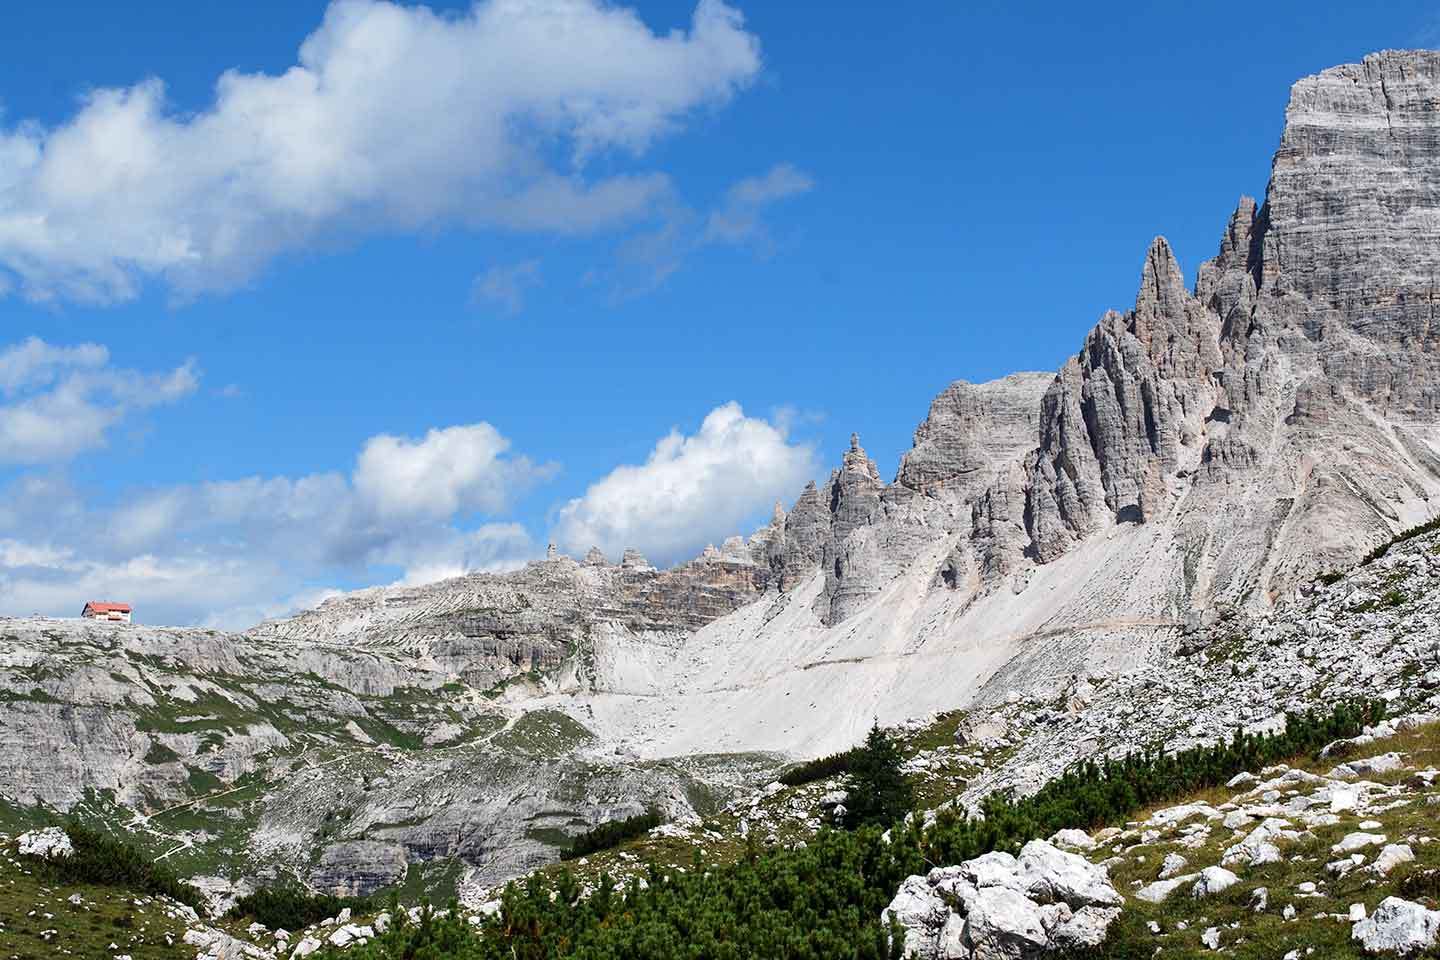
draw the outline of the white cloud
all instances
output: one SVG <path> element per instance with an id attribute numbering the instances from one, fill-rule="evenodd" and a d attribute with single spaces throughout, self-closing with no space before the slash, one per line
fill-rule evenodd
<path id="1" fill-rule="evenodd" d="M 537 555 L 537 547 L 526 529 L 518 523 L 487 523 L 474 530 L 463 532 L 451 530 L 431 542 L 399 544 L 389 555 L 391 562 L 405 569 L 397 584 L 411 586 L 456 577 L 472 571 L 496 571 L 512 569 Z"/>
<path id="2" fill-rule="evenodd" d="M 354 476 L 355 491 L 382 517 L 437 519 L 468 511 L 500 512 L 515 494 L 554 474 L 554 465 L 537 466 L 525 457 L 503 458 L 511 443 L 487 422 L 470 425 L 430 430 L 421 441 L 381 434 L 367 441 L 359 457 Z"/>
<path id="3" fill-rule="evenodd" d="M 531 259 L 511 265 L 495 265 L 476 278 L 472 290 L 472 300 L 477 302 L 482 300 L 497 304 L 509 315 L 516 315 L 523 309 L 525 290 L 540 283 L 540 261 Z"/>
<path id="4" fill-rule="evenodd" d="M 746 417 L 739 404 L 731 402 L 710 412 L 695 435 L 686 436 L 675 430 L 659 441 L 643 465 L 621 465 L 558 511 L 554 540 L 576 556 L 595 545 L 613 557 L 629 546 L 639 549 L 654 562 L 666 565 L 695 555 L 707 543 L 718 542 L 742 529 L 742 525 L 767 511 L 777 499 L 792 497 L 817 470 L 816 453 L 810 445 L 791 443 L 783 429 L 762 419 Z"/>
<path id="5" fill-rule="evenodd" d="M 650 292 L 664 283 L 691 256 L 705 248 L 720 245 L 748 248 L 765 257 L 773 254 L 775 245 L 764 216 L 775 203 L 812 191 L 815 182 L 809 175 L 788 163 L 778 164 L 760 176 L 741 179 L 732 185 L 704 217 L 677 201 L 665 204 L 658 224 L 627 237 L 616 249 L 614 272 L 594 271 L 587 275 L 587 282 L 609 282 L 613 299 L 618 300 Z"/>
<path id="6" fill-rule="evenodd" d="M 79 493 L 54 478 L 25 475 L 0 492 L 0 615 L 30 614 L 73 615 L 88 598 L 132 601 L 142 621 L 241 627 L 290 612 L 323 588 L 301 585 L 377 576 L 375 570 L 401 570 L 400 582 L 415 584 L 473 571 L 512 568 L 537 555 L 538 549 L 521 525 L 510 522 L 474 522 L 467 514 L 502 512 L 518 493 L 555 470 L 509 454 L 510 442 L 486 422 L 429 431 L 419 439 L 379 435 L 364 444 L 350 478 L 335 472 L 296 477 L 261 477 L 148 490 L 107 505 L 87 504 Z"/>
<path id="7" fill-rule="evenodd" d="M 721 202 L 711 213 L 706 224 L 705 237 L 706 241 L 736 244 L 759 241 L 768 243 L 768 236 L 761 218 L 765 208 L 779 201 L 809 192 L 814 186 L 814 181 L 809 175 L 789 164 L 782 163 L 777 165 L 762 176 L 743 179 L 730 188 Z"/>
<path id="8" fill-rule="evenodd" d="M 34 464 L 66 461 L 85 451 L 105 446 L 107 431 L 133 412 L 177 401 L 197 389 L 199 376 L 191 361 L 167 373 L 149 374 L 111 366 L 107 349 L 94 343 L 58 348 L 34 337 L 0 351 L 0 464 Z"/>
<path id="9" fill-rule="evenodd" d="M 24 123 L 0 130 L 0 283 L 33 298 L 107 302 L 134 297 L 146 281 L 158 278 L 183 295 L 233 287 L 284 252 L 377 231 L 409 231 L 432 226 L 503 227 L 571 233 L 596 229 L 642 215 L 670 193 L 669 179 L 652 171 L 586 178 L 586 160 L 607 150 L 637 155 L 703 105 L 723 104 L 759 73 L 760 51 L 738 11 L 719 0 L 700 0 L 687 30 L 656 34 L 633 11 L 597 0 L 483 0 L 460 16 L 378 0 L 334 0 L 288 70 L 277 75 L 229 70 L 217 80 L 213 103 L 195 113 L 182 113 L 169 104 L 160 80 L 94 91 L 71 119 L 50 129 Z"/>

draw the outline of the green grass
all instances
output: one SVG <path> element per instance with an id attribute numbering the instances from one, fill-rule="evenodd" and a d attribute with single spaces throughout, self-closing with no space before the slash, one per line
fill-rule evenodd
<path id="1" fill-rule="evenodd" d="M 527 756 L 554 758 L 563 756 L 594 739 L 594 735 L 580 723 L 562 712 L 550 710 L 527 712 L 507 729 L 495 735 L 489 742 L 495 747 Z"/>
<path id="2" fill-rule="evenodd" d="M 136 896 L 127 890 L 93 884 L 58 884 L 6 864 L 0 870 L 0 957 L 22 960 L 44 960 L 66 955 L 87 960 L 105 960 L 127 952 L 134 960 L 193 960 L 196 952 L 181 941 L 186 927 L 182 920 L 171 919 L 162 901 Z M 79 894 L 82 902 L 79 906 L 69 903 L 70 896 Z M 41 932 L 56 929 L 57 933 L 47 940 Z M 111 942 L 119 948 L 111 951 Z"/>
<path id="3" fill-rule="evenodd" d="M 465 872 L 465 865 L 456 859 L 447 857 L 438 860 L 408 864 L 405 876 L 397 883 L 377 891 L 368 898 L 373 902 L 383 904 L 393 899 L 404 905 L 416 905 L 424 903 L 444 904 L 456 896 Z"/>
<path id="4" fill-rule="evenodd" d="M 1418 899 L 1434 909 L 1440 896 L 1440 844 L 1411 844 L 1417 861 L 1401 866 L 1383 880 L 1358 869 L 1339 879 L 1327 873 L 1324 865 L 1338 858 L 1330 846 L 1358 828 L 1360 819 L 1377 819 L 1389 842 L 1402 842 L 1410 835 L 1434 835 L 1438 809 L 1425 803 L 1426 796 L 1440 796 L 1433 788 L 1397 809 L 1364 815 L 1344 814 L 1339 824 L 1312 829 L 1312 836 L 1293 843 L 1279 843 L 1284 860 L 1254 868 L 1230 865 L 1241 881 L 1215 898 L 1196 900 L 1184 886 L 1159 905 L 1128 898 L 1122 921 L 1112 928 L 1111 943 L 1093 955 L 1097 960 L 1154 955 L 1162 960 L 1197 960 L 1218 955 L 1201 944 L 1200 935 L 1210 926 L 1221 928 L 1223 955 L 1241 960 L 1273 960 L 1293 950 L 1314 957 L 1356 960 L 1364 955 L 1351 939 L 1351 923 L 1331 918 L 1346 915 L 1352 903 L 1363 903 L 1369 915 L 1387 895 Z M 1155 880 L 1161 862 L 1168 853 L 1178 853 L 1190 861 L 1186 872 L 1219 863 L 1224 849 L 1247 834 L 1253 823 L 1234 834 L 1216 822 L 1207 841 L 1195 850 L 1181 846 L 1173 834 L 1127 849 L 1109 872 L 1123 894 Z M 1346 758 L 1360 758 L 1395 750 L 1406 754 L 1410 765 L 1419 768 L 1440 762 L 1440 724 L 1349 751 Z M 1196 793 L 1179 802 L 1225 803 L 1237 792 L 1221 788 Z M 1316 773 L 1326 774 L 1337 759 L 1303 759 L 1294 766 Z M 1269 906 L 1262 914 L 1252 910 L 1252 894 L 1261 886 L 1269 891 Z M 1400 772 L 1368 778 L 1383 783 L 1401 783 L 1409 773 Z M 1300 895 L 1296 888 L 1305 881 L 1317 883 L 1316 896 Z M 1288 904 L 1296 907 L 1297 919 L 1286 922 L 1282 912 Z M 1160 935 L 1151 934 L 1146 924 L 1152 921 L 1162 926 Z M 1106 848 L 1090 855 L 1097 860 L 1113 854 Z M 1378 846 L 1362 851 L 1372 860 Z M 1154 808 L 1137 816 L 1144 819 Z"/>

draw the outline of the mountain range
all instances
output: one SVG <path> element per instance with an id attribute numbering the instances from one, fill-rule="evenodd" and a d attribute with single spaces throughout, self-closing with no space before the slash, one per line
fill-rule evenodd
<path id="1" fill-rule="evenodd" d="M 1440 262 L 1440 52 L 1384 51 L 1294 84 L 1263 204 L 1243 196 L 1221 228 L 1217 252 L 1188 284 L 1167 241 L 1158 237 L 1144 253 L 1133 307 L 1101 316 L 1060 371 L 952 384 L 936 396 L 888 484 L 855 436 L 825 483 L 809 485 L 763 527 L 665 571 L 636 554 L 547 557 L 515 572 L 359 591 L 241 633 L 36 619 L 0 620 L 0 821 L 20 827 L 61 811 L 124 824 L 220 893 L 288 874 L 320 889 L 359 894 L 402 883 L 432 888 L 493 884 L 553 860 L 570 835 L 657 806 L 673 821 L 704 816 L 770 779 L 785 762 L 851 747 L 869 727 L 956 709 L 976 711 L 1154 667 L 1220 630 L 1301 609 L 1320 579 L 1436 514 L 1440 483 L 1440 346 L 1435 281 Z"/>

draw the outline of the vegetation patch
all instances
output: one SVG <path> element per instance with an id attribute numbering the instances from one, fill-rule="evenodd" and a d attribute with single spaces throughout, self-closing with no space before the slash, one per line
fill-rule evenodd
<path id="1" fill-rule="evenodd" d="M 617 846 L 625 841 L 645 834 L 662 823 L 663 818 L 659 811 L 652 809 L 643 814 L 619 820 L 603 823 L 575 837 L 563 855 L 563 859 L 575 859 L 602 850 Z"/>
<path id="2" fill-rule="evenodd" d="M 848 773 L 859 748 L 850 749 L 803 762 L 784 771 L 778 779 L 782 783 L 788 786 L 797 786 Z"/>
<path id="3" fill-rule="evenodd" d="M 532 756 L 553 757 L 562 756 L 593 740 L 594 736 L 587 728 L 566 714 L 553 710 L 540 710 L 524 714 L 512 725 L 494 736 L 490 742 L 498 748 Z"/>
<path id="4" fill-rule="evenodd" d="M 86 884 L 121 888 L 134 892 L 166 897 L 199 909 L 204 900 L 197 889 L 184 882 L 167 866 L 153 859 L 130 844 L 79 823 L 71 823 L 65 828 L 74 850 L 71 856 L 47 860 L 33 859 L 37 873 L 49 874 L 56 882 L 70 884 Z"/>
<path id="5" fill-rule="evenodd" d="M 1440 530 L 1440 515 L 1426 522 L 1403 531 L 1395 536 L 1390 540 L 1377 546 L 1367 553 L 1360 561 L 1360 565 L 1366 565 L 1386 555 L 1391 547 L 1414 538 Z"/>
<path id="6" fill-rule="evenodd" d="M 295 931 L 335 916 L 347 907 L 355 913 L 369 912 L 376 907 L 370 898 L 340 897 L 313 893 L 294 886 L 263 888 L 238 900 L 226 916 L 232 919 L 248 918 L 259 922 L 272 929 Z"/>
<path id="7" fill-rule="evenodd" d="M 823 830 L 802 848 L 761 850 L 753 837 L 737 863 L 709 864 L 697 847 L 690 869 L 651 867 L 643 885 L 637 877 L 621 888 L 605 876 L 587 899 L 568 870 L 534 876 L 505 888 L 500 912 L 473 928 L 461 917 L 431 918 L 420 927 L 405 923 L 348 955 L 353 960 L 388 960 L 432 954 L 457 960 L 627 957 L 637 960 L 671 960 L 677 943 L 692 957 L 844 957 L 859 960 L 890 960 L 898 955 L 899 942 L 878 920 L 902 880 L 940 863 L 957 863 L 992 850 L 1017 850 L 1025 841 L 1069 827 L 1091 827 L 1128 818 L 1150 804 L 1177 799 L 1224 783 L 1237 773 L 1299 756 L 1311 756 L 1331 740 L 1352 737 L 1384 715 L 1380 704 L 1348 702 L 1325 714 L 1292 715 L 1283 734 L 1237 734 L 1232 740 L 1170 754 L 1148 750 L 1120 759 L 1080 764 L 1027 799 L 998 794 L 985 801 L 983 821 L 948 810 L 928 829 L 919 818 L 890 825 L 888 841 L 877 824 L 852 831 Z M 1124 925 L 1098 957 L 1120 958 L 1139 944 L 1123 936 Z M 1147 944 L 1139 955 L 1150 956 L 1154 945 Z"/>

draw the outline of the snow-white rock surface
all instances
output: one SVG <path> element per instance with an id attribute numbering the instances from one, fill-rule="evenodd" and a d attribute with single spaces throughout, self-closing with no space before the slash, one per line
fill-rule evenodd
<path id="1" fill-rule="evenodd" d="M 1392 896 L 1382 901 L 1373 914 L 1355 925 L 1352 930 L 1352 937 L 1370 953 L 1392 953 L 1405 955 L 1429 948 L 1440 941 L 1440 911 L 1431 910 L 1417 903 Z"/>
<path id="2" fill-rule="evenodd" d="M 986 960 L 1010 957 L 1041 957 L 1102 942 L 1110 924 L 1119 914 L 1123 899 L 1110 881 L 1106 869 L 1042 840 L 1028 842 L 1017 859 L 1000 851 L 904 880 L 882 918 L 882 922 L 897 921 L 905 930 L 904 954 L 928 960 Z"/>

